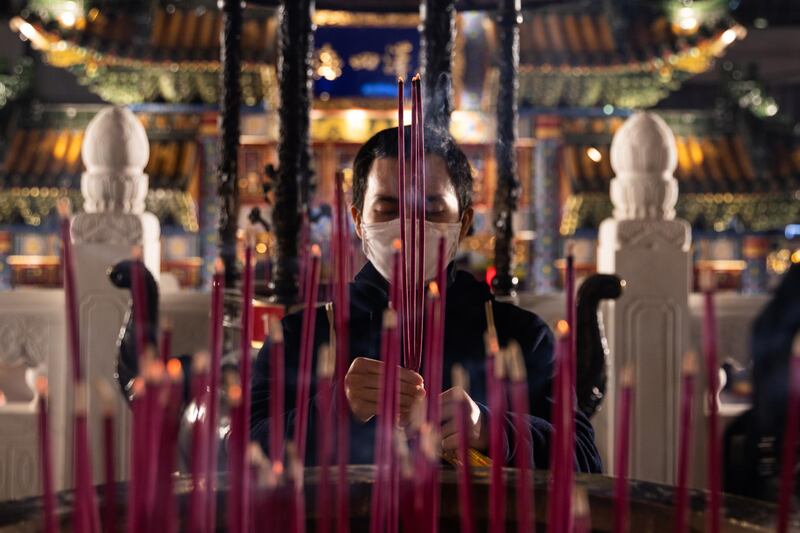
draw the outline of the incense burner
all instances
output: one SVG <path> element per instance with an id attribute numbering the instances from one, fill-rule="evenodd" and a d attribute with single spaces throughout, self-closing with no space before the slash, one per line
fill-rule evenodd
<path id="1" fill-rule="evenodd" d="M 675 511 L 673 487 L 638 481 L 630 481 L 630 530 L 639 533 L 673 532 Z M 728 533 L 773 531 L 776 507 L 768 503 L 727 495 L 723 499 L 723 519 L 721 531 Z M 593 532 L 613 532 L 613 479 L 607 476 L 578 474 L 576 478 L 576 485 L 585 489 L 588 495 Z M 375 469 L 370 465 L 352 465 L 348 470 L 351 529 L 354 533 L 367 532 L 369 528 L 370 499 Z M 41 499 L 35 498 L 20 501 L 0 503 L 0 533 L 12 532 L 21 533 L 40 531 L 42 522 Z M 444 468 L 441 477 L 440 532 L 459 531 L 459 509 L 455 470 Z M 318 468 L 306 468 L 304 486 L 306 501 L 307 531 L 315 531 Z M 548 476 L 546 471 L 535 473 L 535 501 L 537 529 L 545 532 L 547 521 L 547 498 Z M 699 532 L 705 530 L 705 492 L 692 490 L 690 497 L 690 531 Z M 514 493 L 516 469 L 505 469 L 507 490 L 506 497 L 508 531 L 514 531 L 515 503 Z M 473 471 L 473 493 L 475 502 L 488 502 L 488 469 L 478 468 Z M 227 477 L 223 474 L 219 477 L 217 531 L 224 532 L 226 523 Z M 58 495 L 58 512 L 62 525 L 62 531 L 71 531 L 71 513 L 73 493 L 66 492 Z M 180 476 L 176 482 L 176 494 L 179 501 L 179 520 L 185 519 L 191 480 Z M 487 525 L 488 505 L 479 505 L 473 509 L 478 531 L 485 531 Z M 119 484 L 119 530 L 124 531 L 126 484 Z M 790 531 L 800 527 L 800 516 L 795 515 L 790 524 Z M 259 527 L 261 531 L 269 533 L 271 529 Z M 287 513 L 287 507 L 281 507 L 283 513 Z M 334 482 L 335 468 L 331 471 Z"/>

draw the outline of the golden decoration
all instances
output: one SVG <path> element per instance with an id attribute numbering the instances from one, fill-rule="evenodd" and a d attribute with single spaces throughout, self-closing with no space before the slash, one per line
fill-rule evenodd
<path id="1" fill-rule="evenodd" d="M 383 58 L 383 70 L 384 74 L 405 78 L 407 77 L 410 64 L 411 54 L 413 50 L 413 46 L 411 42 L 407 41 L 400 41 L 386 46 Z"/>
<path id="2" fill-rule="evenodd" d="M 365 51 L 366 52 L 361 52 L 354 55 L 349 58 L 348 63 L 352 69 L 357 71 L 362 70 L 373 71 L 377 69 L 381 62 L 381 58 L 378 53 Z"/>
<path id="3" fill-rule="evenodd" d="M 313 21 L 317 26 L 340 27 L 381 27 L 404 28 L 416 28 L 420 23 L 420 18 L 418 14 L 410 13 L 411 14 L 391 13 L 386 14 L 369 12 L 359 13 L 355 13 L 346 11 L 328 10 L 319 10 L 314 13 Z"/>

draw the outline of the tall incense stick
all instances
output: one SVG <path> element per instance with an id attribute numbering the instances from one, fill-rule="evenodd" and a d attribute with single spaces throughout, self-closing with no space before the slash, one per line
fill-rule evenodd
<path id="1" fill-rule="evenodd" d="M 333 403 L 333 376 L 335 368 L 335 357 L 328 345 L 322 345 L 319 350 L 317 374 L 318 378 L 318 399 L 317 403 L 318 415 L 317 461 L 320 471 L 320 476 L 317 488 L 317 533 L 330 533 L 333 515 L 332 508 L 330 477 L 330 470 L 333 439 L 333 418 L 329 408 Z"/>
<path id="2" fill-rule="evenodd" d="M 614 533 L 626 533 L 628 529 L 628 484 L 627 475 L 629 456 L 630 428 L 633 388 L 633 369 L 630 365 L 622 369 L 620 381 L 621 385 L 619 400 L 617 435 L 616 440 L 615 474 L 614 487 L 615 505 L 614 526 Z"/>
<path id="3" fill-rule="evenodd" d="M 566 398 L 569 387 L 568 376 L 569 372 L 568 357 L 570 346 L 569 327 L 566 321 L 560 319 L 555 328 L 556 341 L 552 412 L 553 430 L 551 438 L 551 447 L 550 468 L 552 477 L 551 496 L 548 506 L 549 532 L 560 532 L 568 529 L 567 518 L 564 513 L 567 507 L 563 496 L 567 490 L 568 479 L 564 471 L 573 466 L 569 463 L 565 464 L 565 456 L 566 440 L 570 437 L 569 432 L 570 405 Z"/>
<path id="4" fill-rule="evenodd" d="M 48 388 L 47 378 L 40 376 L 36 380 L 36 387 L 38 395 L 38 431 L 39 457 L 41 464 L 41 478 L 43 491 L 44 533 L 56 533 L 58 528 L 55 516 L 55 500 L 53 486 L 53 474 L 49 422 L 47 406 Z"/>
<path id="5" fill-rule="evenodd" d="M 245 252 L 243 273 L 241 315 L 240 358 L 240 386 L 242 391 L 241 414 L 242 420 L 238 428 L 240 433 L 236 442 L 238 449 L 236 453 L 237 467 L 239 474 L 239 497 L 236 503 L 240 506 L 234 510 L 241 516 L 239 525 L 243 533 L 245 528 L 249 523 L 249 508 L 247 501 L 249 478 L 247 474 L 247 462 L 248 458 L 246 450 L 249 440 L 249 426 L 251 403 L 252 364 L 251 359 L 251 339 L 253 335 L 253 303 L 254 281 L 254 263 L 253 256 L 255 237 L 254 232 L 251 227 L 246 233 Z"/>
<path id="6" fill-rule="evenodd" d="M 472 513 L 472 490 L 470 477 L 470 465 L 468 455 L 468 442 L 469 438 L 468 431 L 468 405 L 465 400 L 458 403 L 456 416 L 458 439 L 458 454 L 459 464 L 457 468 L 458 483 L 460 528 L 461 533 L 472 533 L 474 529 Z M 452 383 L 454 387 L 459 387 L 467 393 L 469 389 L 468 376 L 462 365 L 455 364 L 452 369 Z"/>
<path id="7" fill-rule="evenodd" d="M 777 533 L 785 533 L 788 529 L 789 514 L 791 509 L 791 502 L 794 491 L 794 479 L 796 463 L 796 448 L 798 436 L 798 417 L 800 417 L 800 332 L 793 339 L 789 376 L 787 417 L 782 447 L 781 474 L 780 481 L 778 523 Z"/>
<path id="8" fill-rule="evenodd" d="M 208 436 L 208 375 L 209 356 L 205 353 L 199 353 L 194 356 L 192 364 L 192 395 L 193 405 L 189 414 L 192 425 L 191 456 L 192 489 L 189 500 L 189 506 L 188 519 L 189 523 L 188 532 L 193 533 L 205 533 L 207 520 L 206 508 L 207 462 L 209 457 L 207 448 Z"/>
<path id="9" fill-rule="evenodd" d="M 562 433 L 563 443 L 562 473 L 566 478 L 563 484 L 563 516 L 567 529 L 572 529 L 571 523 L 573 518 L 572 505 L 572 490 L 574 475 L 574 467 L 573 462 L 575 443 L 575 422 L 574 418 L 575 408 L 575 397 L 573 392 L 575 387 L 577 350 L 576 337 L 576 315 L 575 292 L 576 288 L 574 246 L 573 241 L 567 241 L 566 246 L 566 275 L 565 279 L 566 305 L 565 315 L 569 329 L 569 343 L 567 371 L 563 393 L 565 402 L 567 402 L 567 416 L 565 422 L 566 431 Z"/>
<path id="10" fill-rule="evenodd" d="M 677 506 L 675 524 L 675 533 L 686 533 L 688 529 L 688 505 L 689 501 L 688 486 L 688 478 L 691 456 L 692 403 L 694 395 L 694 381 L 697 368 L 696 353 L 687 351 L 682 364 L 682 379 L 680 413 L 680 428 L 676 502 Z"/>
<path id="11" fill-rule="evenodd" d="M 217 452 L 218 442 L 217 433 L 223 342 L 224 296 L 224 262 L 218 258 L 215 262 L 215 272 L 212 277 L 211 318 L 209 327 L 210 331 L 209 351 L 210 355 L 209 380 L 209 390 L 207 408 L 207 448 L 208 458 L 206 464 L 206 495 L 205 499 L 207 513 L 206 526 L 212 529 L 216 527 L 216 507 L 215 486 L 218 457 Z"/>
<path id="12" fill-rule="evenodd" d="M 704 294 L 703 342 L 707 387 L 706 396 L 708 411 L 708 433 L 707 437 L 708 477 L 709 490 L 707 514 L 707 532 L 712 533 L 719 533 L 721 517 L 721 446 L 719 433 L 718 406 L 717 394 L 719 387 L 718 381 L 717 336 L 714 303 L 714 288 L 713 271 L 703 269 L 700 273 L 700 287 Z"/>
<path id="13" fill-rule="evenodd" d="M 409 298 L 408 262 L 409 250 L 409 244 L 407 232 L 408 212 L 408 195 L 406 178 L 405 147 L 404 94 L 404 85 L 403 78 L 398 78 L 398 170 L 398 199 L 401 242 L 402 249 L 401 254 L 403 268 L 401 270 L 401 300 L 399 310 L 399 320 L 402 332 L 401 338 L 406 351 L 407 352 L 411 344 L 408 314 L 410 305 Z"/>
<path id="14" fill-rule="evenodd" d="M 270 397 L 270 425 L 269 432 L 270 444 L 269 449 L 270 459 L 273 465 L 283 465 L 284 419 L 285 388 L 284 361 L 284 343 L 282 327 L 280 321 L 273 316 L 269 325 L 270 345 L 270 381 L 272 393 Z"/>
<path id="15" fill-rule="evenodd" d="M 80 381 L 82 377 L 80 354 L 79 320 L 76 291 L 76 287 L 70 230 L 70 221 L 71 207 L 68 199 L 63 198 L 58 201 L 57 206 L 60 217 L 60 227 L 62 246 L 62 266 L 66 308 L 67 340 L 72 369 L 73 383 Z"/>
<path id="16" fill-rule="evenodd" d="M 227 388 L 227 397 L 230 408 L 230 418 L 229 463 L 229 482 L 227 517 L 228 533 L 245 533 L 245 516 L 242 511 L 245 494 L 242 490 L 244 485 L 243 478 L 248 477 L 244 469 L 244 460 L 240 455 L 243 450 L 241 441 L 245 434 L 242 430 L 242 426 L 247 426 L 243 414 L 243 392 L 241 384 L 233 377 Z"/>
<path id="17" fill-rule="evenodd" d="M 489 447 L 492 464 L 490 471 L 489 520 L 489 533 L 500 533 L 504 532 L 505 516 L 505 487 L 503 479 L 502 469 L 505 463 L 505 451 L 503 447 L 503 435 L 502 430 L 504 407 L 504 380 L 505 376 L 504 361 L 495 338 L 486 343 L 489 351 L 487 359 L 487 390 L 489 398 L 489 409 L 491 413 L 489 424 L 490 439 Z M 492 309 L 488 305 L 486 309 Z"/>
<path id="18" fill-rule="evenodd" d="M 535 509 L 532 479 L 532 464 L 533 448 L 530 431 L 527 420 L 529 415 L 529 397 L 527 383 L 527 372 L 522 354 L 519 345 L 512 341 L 505 352 L 511 386 L 511 397 L 513 406 L 515 429 L 518 441 L 515 456 L 515 461 L 517 469 L 516 506 L 517 531 L 521 533 L 532 533 L 535 528 Z"/>
<path id="19" fill-rule="evenodd" d="M 96 387 L 103 406 L 103 450 L 104 484 L 102 520 L 103 524 L 103 533 L 114 533 L 117 529 L 116 503 L 115 466 L 114 412 L 115 406 L 115 393 L 107 381 L 100 379 Z"/>

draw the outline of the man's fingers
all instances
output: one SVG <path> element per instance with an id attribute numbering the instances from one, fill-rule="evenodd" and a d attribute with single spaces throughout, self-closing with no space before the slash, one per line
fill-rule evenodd
<path id="1" fill-rule="evenodd" d="M 455 419 L 448 421 L 442 425 L 441 434 L 444 439 L 449 436 L 457 433 L 457 424 Z"/>
<path id="2" fill-rule="evenodd" d="M 458 435 L 454 434 L 447 437 L 442 440 L 442 450 L 454 450 L 458 448 Z"/>
<path id="3" fill-rule="evenodd" d="M 412 385 L 420 385 L 420 386 L 424 384 L 424 380 L 421 375 L 414 371 L 406 368 L 400 367 L 399 372 L 400 381 Z"/>

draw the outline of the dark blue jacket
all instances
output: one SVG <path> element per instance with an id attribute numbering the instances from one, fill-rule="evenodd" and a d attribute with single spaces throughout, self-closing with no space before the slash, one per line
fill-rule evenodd
<path id="1" fill-rule="evenodd" d="M 451 366 L 459 362 L 469 373 L 470 395 L 488 415 L 485 372 L 485 355 L 483 335 L 486 329 L 484 303 L 491 299 L 500 343 L 504 345 L 512 338 L 519 343 L 526 362 L 530 400 L 530 416 L 527 423 L 533 437 L 535 466 L 547 469 L 549 456 L 551 401 L 550 397 L 553 368 L 553 336 L 547 325 L 536 315 L 511 304 L 495 301 L 487 285 L 478 281 L 468 273 L 453 269 L 451 265 L 447 299 L 443 378 L 443 391 L 450 387 Z M 382 313 L 387 306 L 388 284 L 371 264 L 367 263 L 350 285 L 351 311 L 351 359 L 360 356 L 381 359 L 379 351 Z M 251 438 L 261 443 L 266 451 L 268 445 L 268 409 L 270 395 L 268 343 L 264 344 L 254 366 L 252 390 Z M 293 313 L 283 320 L 286 360 L 286 429 L 288 437 L 293 434 L 294 405 L 302 313 Z M 589 420 L 576 411 L 575 468 L 582 472 L 601 472 L 601 462 L 594 440 L 594 433 Z M 363 424 L 351 418 L 351 463 L 373 463 L 375 419 Z M 317 406 L 310 410 L 306 464 L 314 463 Z M 329 326 L 326 311 L 319 309 L 316 322 L 315 346 L 329 341 Z M 510 413 L 504 413 L 507 460 L 512 461 L 516 446 L 515 430 Z M 333 406 L 322 406 L 333 417 Z"/>

